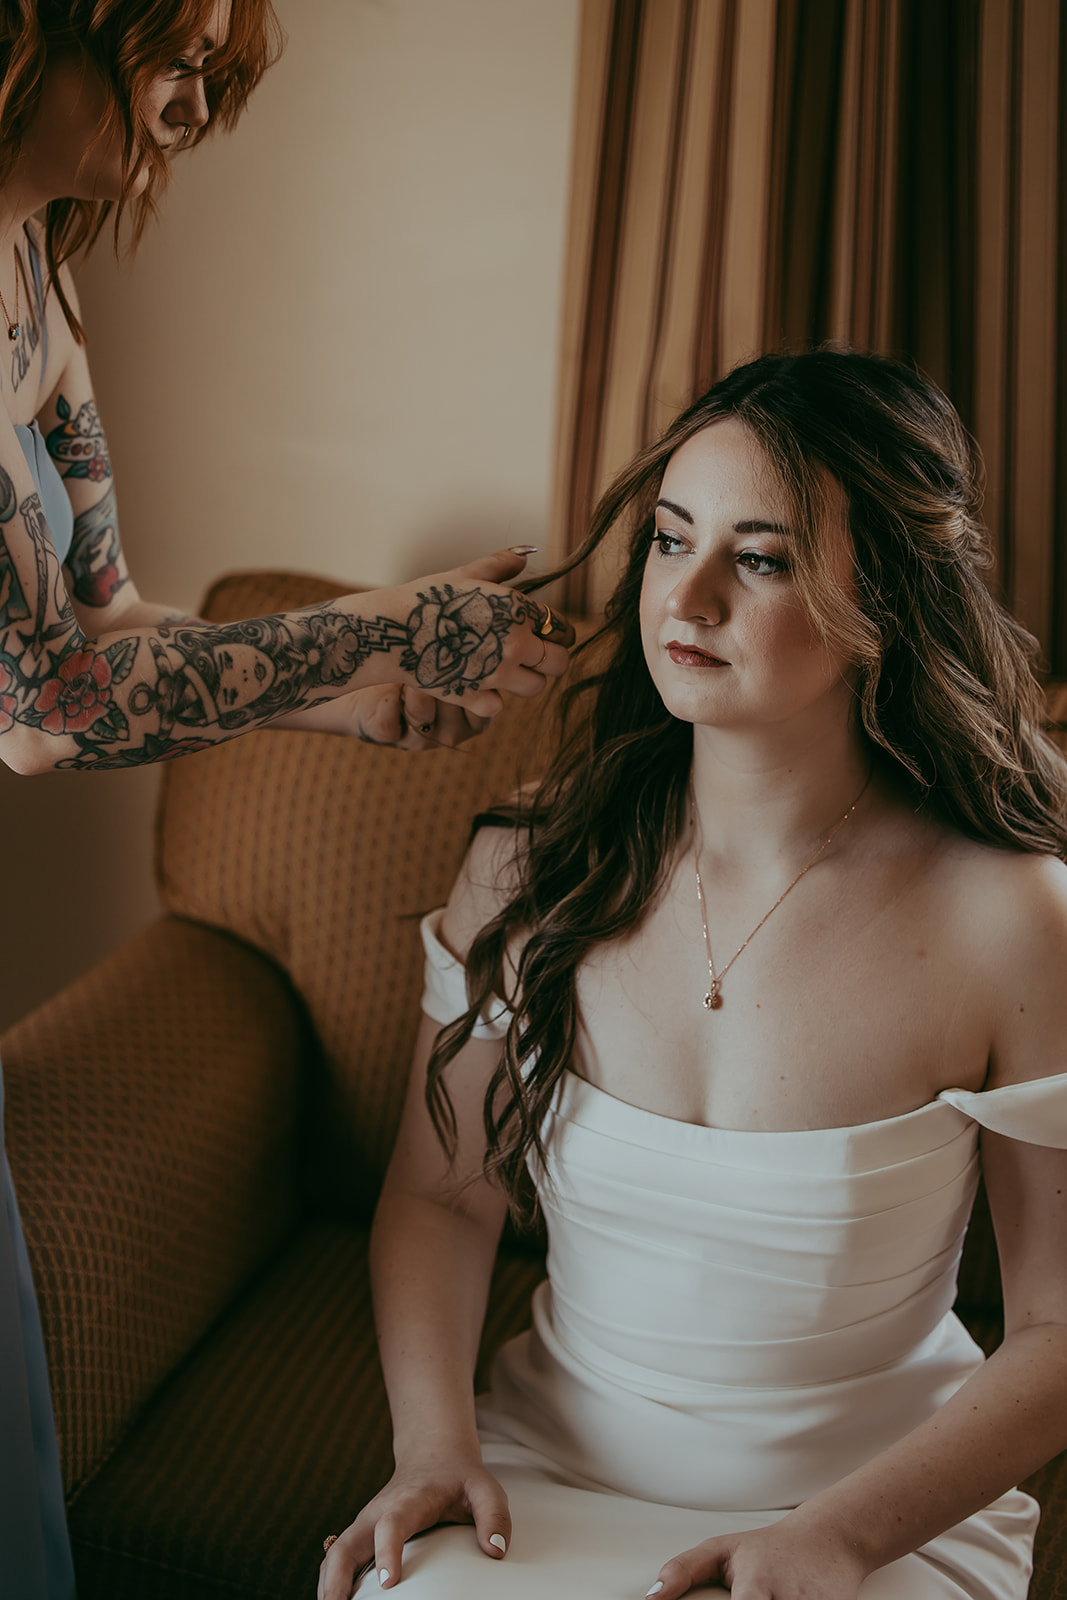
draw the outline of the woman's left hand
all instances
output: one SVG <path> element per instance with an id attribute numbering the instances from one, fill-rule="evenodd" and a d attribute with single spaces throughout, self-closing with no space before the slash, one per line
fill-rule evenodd
<path id="1" fill-rule="evenodd" d="M 322 732 L 357 738 L 363 742 L 408 751 L 455 747 L 485 730 L 491 719 L 476 715 L 457 703 L 447 703 L 413 686 L 393 683 L 372 686 L 345 694 L 300 712 L 290 714 L 270 726 L 293 730 Z"/>
<path id="2" fill-rule="evenodd" d="M 673 1558 L 662 1567 L 648 1593 L 656 1600 L 674 1600 L 694 1589 L 717 1584 L 730 1593 L 732 1600 L 855 1600 L 870 1570 L 858 1553 L 843 1541 L 807 1529 L 801 1530 L 787 1518 L 766 1528 L 711 1538 Z"/>

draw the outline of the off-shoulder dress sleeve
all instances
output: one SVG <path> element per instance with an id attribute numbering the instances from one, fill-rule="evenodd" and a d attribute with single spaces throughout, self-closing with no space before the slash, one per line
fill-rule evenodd
<path id="1" fill-rule="evenodd" d="M 1067 1073 L 1007 1085 L 996 1089 L 977 1092 L 955 1089 L 944 1090 L 937 1098 L 949 1103 L 986 1129 L 1021 1141 L 1051 1148 L 1067 1149 Z"/>
<path id="2" fill-rule="evenodd" d="M 439 908 L 422 919 L 421 934 L 426 955 L 425 984 L 422 1000 L 422 1009 L 426 1015 L 443 1025 L 454 1021 L 468 1009 L 465 969 L 462 963 L 440 940 L 439 930 L 444 910 Z M 474 1038 L 496 1040 L 505 1037 L 512 1019 L 512 1013 L 503 1001 L 494 998 L 483 1010 L 472 1031 Z"/>

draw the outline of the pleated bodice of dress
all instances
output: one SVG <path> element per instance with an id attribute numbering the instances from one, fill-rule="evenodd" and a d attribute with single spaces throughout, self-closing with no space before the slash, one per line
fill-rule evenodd
<path id="1" fill-rule="evenodd" d="M 953 1106 L 938 1102 L 902 1117 L 862 1127 L 785 1133 L 739 1132 L 688 1125 L 625 1104 L 576 1077 L 567 1076 L 549 1132 L 549 1171 L 538 1187 L 549 1230 L 549 1279 L 536 1293 L 533 1330 L 501 1353 L 484 1422 L 491 1430 L 506 1417 L 508 1436 L 558 1460 L 572 1472 L 628 1494 L 694 1507 L 753 1509 L 793 1506 L 863 1462 L 928 1416 L 981 1361 L 980 1353 L 952 1312 L 958 1262 L 977 1179 L 975 1124 Z"/>

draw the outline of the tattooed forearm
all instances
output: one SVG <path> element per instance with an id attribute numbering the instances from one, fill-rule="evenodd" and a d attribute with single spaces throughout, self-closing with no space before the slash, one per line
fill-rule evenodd
<path id="1" fill-rule="evenodd" d="M 107 444 L 96 403 L 91 399 L 83 403 L 76 414 L 72 414 L 71 404 L 61 394 L 56 401 L 56 410 L 61 422 L 47 434 L 46 445 L 49 453 L 64 478 L 86 479 L 102 481 L 112 476 Z"/>
<path id="2" fill-rule="evenodd" d="M 478 588 L 460 592 L 448 585 L 421 595 L 404 625 L 382 615 L 371 621 L 321 607 L 300 614 L 253 620 L 216 627 L 159 627 L 157 640 L 150 640 L 158 674 L 154 684 L 140 683 L 131 694 L 131 709 L 140 716 L 155 711 L 165 732 L 176 724 L 233 730 L 299 709 L 321 690 L 347 687 L 358 669 L 372 654 L 400 650 L 400 670 L 413 675 L 420 686 L 459 697 L 476 688 L 501 665 L 503 641 L 511 627 L 539 616 L 539 607 L 520 596 L 489 594 Z"/>
<path id="3" fill-rule="evenodd" d="M 131 709 L 140 716 L 155 712 L 164 734 L 177 725 L 206 728 L 214 724 L 230 732 L 310 704 L 324 689 L 343 688 L 370 655 L 406 647 L 409 630 L 389 618 L 364 619 L 322 608 L 306 613 L 272 617 L 216 626 L 161 626 L 149 641 L 157 670 L 154 683 L 140 682 L 131 693 Z"/>
<path id="4" fill-rule="evenodd" d="M 120 549 L 117 526 L 114 488 L 110 484 L 103 498 L 95 505 L 75 518 L 71 547 L 65 563 L 70 576 L 74 598 L 87 607 L 100 608 L 107 606 L 129 579 L 119 566 Z"/>
<path id="5" fill-rule="evenodd" d="M 397 653 L 399 670 L 440 695 L 460 697 L 482 685 L 501 666 L 505 638 L 512 627 L 541 620 L 543 608 L 519 595 L 443 586 L 421 594 L 404 623 L 381 614 L 369 620 L 325 604 L 300 612 L 219 625 L 188 620 L 94 649 L 78 634 L 53 656 L 46 682 L 24 683 L 20 720 L 74 739 L 77 753 L 56 764 L 73 769 L 113 769 L 164 760 L 209 747 L 220 739 L 313 705 L 349 689 L 358 670 L 372 655 Z"/>

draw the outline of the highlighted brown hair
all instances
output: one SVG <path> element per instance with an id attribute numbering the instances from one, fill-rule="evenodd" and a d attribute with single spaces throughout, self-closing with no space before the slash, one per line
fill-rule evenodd
<path id="1" fill-rule="evenodd" d="M 469 1011 L 439 1034 L 428 1069 L 427 1102 L 444 1148 L 453 1151 L 456 1133 L 445 1073 L 492 995 L 504 997 L 515 1014 L 485 1100 L 486 1175 L 498 1181 L 518 1216 L 529 1208 L 525 1163 L 544 1166 L 543 1129 L 562 1075 L 572 1058 L 579 1024 L 574 975 L 589 950 L 638 926 L 661 884 L 684 829 L 693 727 L 668 713 L 651 679 L 641 645 L 638 604 L 659 489 L 668 459 L 685 440 L 721 419 L 735 418 L 750 430 L 780 478 L 791 506 L 795 581 L 815 626 L 857 667 L 857 716 L 872 756 L 909 792 L 915 807 L 967 837 L 1002 848 L 1067 857 L 1067 764 L 1045 734 L 1035 641 L 999 604 L 982 578 L 991 558 L 979 515 L 981 462 L 951 403 L 932 382 L 901 362 L 845 349 L 820 348 L 797 354 L 769 354 L 736 369 L 700 398 L 620 475 L 597 506 L 588 539 L 563 570 L 569 570 L 619 528 L 628 538 L 628 555 L 602 629 L 576 653 L 592 665 L 563 694 L 563 737 L 539 790 L 507 811 L 515 827 L 515 881 L 508 902 L 473 942 L 467 960 Z M 844 590 L 826 563 L 827 475 L 845 491 L 854 562 L 852 591 Z M 516 976 L 507 960 L 517 943 L 522 949 Z"/>
<path id="2" fill-rule="evenodd" d="M 152 79 L 185 50 L 204 27 L 211 0 L 0 0 L 0 188 L 9 180 L 38 106 L 44 70 L 50 53 L 80 53 L 103 85 L 106 108 L 100 131 L 102 141 L 119 135 L 123 160 L 123 192 L 118 202 L 60 198 L 48 204 L 45 219 L 45 250 L 50 278 L 70 326 L 79 338 L 83 335 L 58 279 L 58 268 L 79 251 L 90 249 L 113 213 L 116 249 L 120 223 L 129 207 L 132 223 L 132 243 L 136 245 L 168 179 L 168 164 L 146 125 L 140 106 Z M 233 0 L 228 37 L 213 49 L 204 74 L 204 90 L 211 118 L 207 128 L 195 130 L 185 145 L 190 149 L 215 125 L 232 128 L 254 87 L 280 53 L 283 36 L 270 0 Z M 141 195 L 131 200 L 130 191 L 144 163 L 149 167 L 149 182 Z"/>

